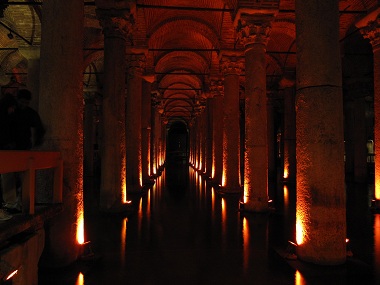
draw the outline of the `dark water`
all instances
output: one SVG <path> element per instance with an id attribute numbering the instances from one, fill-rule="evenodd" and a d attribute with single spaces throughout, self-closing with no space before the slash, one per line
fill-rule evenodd
<path id="1" fill-rule="evenodd" d="M 87 234 L 91 247 L 99 259 L 91 261 L 81 261 L 67 269 L 54 272 L 41 272 L 39 276 L 39 285 L 52 284 L 78 285 L 119 284 L 283 284 L 305 285 L 314 284 L 379 284 L 380 244 L 380 216 L 369 211 L 371 189 L 368 185 L 347 187 L 347 228 L 351 248 L 354 254 L 347 264 L 332 269 L 284 260 L 278 253 L 278 249 L 285 250 L 289 240 L 294 240 L 295 198 L 294 186 L 276 186 L 274 208 L 270 214 L 244 214 L 239 211 L 239 196 L 220 196 L 205 180 L 186 164 L 178 163 L 168 163 L 166 169 L 146 195 L 135 197 L 130 196 L 135 210 L 133 214 L 127 217 L 111 215 L 92 214 L 86 222 Z"/>

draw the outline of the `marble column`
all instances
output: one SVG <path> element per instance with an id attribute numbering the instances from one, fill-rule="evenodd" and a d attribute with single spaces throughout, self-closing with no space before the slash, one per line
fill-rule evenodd
<path id="1" fill-rule="evenodd" d="M 246 14 L 240 14 L 240 23 L 239 37 L 245 48 L 245 72 L 246 76 L 245 103 L 245 146 L 244 191 L 244 209 L 248 211 L 262 212 L 268 210 L 268 135 L 267 112 L 266 79 L 266 46 L 269 39 L 269 34 L 271 29 L 270 22 L 272 17 L 264 15 L 254 16 Z"/>
<path id="2" fill-rule="evenodd" d="M 284 128 L 283 133 L 283 160 L 284 168 L 283 177 L 285 182 L 295 183 L 296 179 L 296 125 L 295 100 L 295 96 L 294 79 L 284 78 L 280 82 L 280 88 L 282 89 L 284 104 L 283 124 Z"/>
<path id="3" fill-rule="evenodd" d="M 151 121 L 152 121 L 151 114 L 152 105 L 151 104 L 151 81 L 144 80 L 143 84 L 142 103 L 141 121 L 142 129 L 142 137 L 141 141 L 142 149 L 142 179 L 143 185 L 149 185 L 153 183 L 150 177 L 152 173 L 150 165 L 151 165 L 151 128 L 152 130 Z"/>
<path id="4" fill-rule="evenodd" d="M 84 8 L 84 1 L 67 1 L 64 6 L 60 0 L 52 0 L 44 3 L 42 22 L 42 36 L 39 79 L 40 77 L 40 89 L 39 112 L 46 129 L 46 133 L 42 149 L 60 151 L 64 162 L 63 179 L 63 205 L 62 212 L 52 218 L 46 228 L 47 233 L 44 251 L 41 257 L 39 267 L 63 267 L 73 263 L 78 258 L 79 250 L 79 244 L 83 237 L 77 234 L 83 232 L 83 47 L 80 43 L 84 41 L 83 29 L 77 29 L 84 26 L 83 18 Z M 64 67 L 65 72 L 61 72 Z"/>
<path id="5" fill-rule="evenodd" d="M 380 151 L 380 38 L 379 34 L 380 28 L 380 13 L 379 9 L 377 9 L 369 14 L 364 18 L 356 24 L 365 38 L 369 39 L 372 46 L 373 52 L 373 63 L 374 73 L 373 77 L 374 87 L 374 153 L 379 155 Z M 376 207 L 380 209 L 380 156 L 375 154 L 375 191 Z"/>
<path id="6" fill-rule="evenodd" d="M 213 108 L 212 112 L 213 116 L 212 123 L 212 137 L 213 151 L 212 155 L 213 159 L 212 164 L 212 180 L 214 184 L 221 185 L 222 181 L 223 167 L 223 124 L 219 123 L 223 121 L 223 102 L 224 86 L 222 80 L 216 80 L 211 80 L 210 89 L 213 95 Z"/>
<path id="7" fill-rule="evenodd" d="M 123 209 L 127 200 L 126 185 L 126 135 L 125 84 L 126 62 L 125 60 L 126 40 L 132 28 L 131 22 L 132 16 L 127 10 L 105 10 L 97 9 L 97 13 L 103 28 L 104 38 L 104 79 L 102 115 L 101 162 L 100 209 L 107 212 L 119 211 Z"/>
<path id="8" fill-rule="evenodd" d="M 141 130 L 142 122 L 141 124 L 142 96 L 142 87 L 143 81 L 142 77 L 145 65 L 145 61 L 146 59 L 145 54 L 132 54 L 128 56 L 128 73 L 127 84 L 126 107 L 126 150 L 127 154 L 126 169 L 126 177 L 127 193 L 140 192 L 142 188 L 142 157 Z"/>
<path id="9" fill-rule="evenodd" d="M 205 172 L 206 177 L 211 177 L 212 173 L 213 147 L 213 113 L 214 109 L 213 107 L 214 103 L 214 99 L 213 98 L 209 98 L 207 99 L 206 108 L 206 115 L 207 123 L 206 136 L 207 134 L 206 143 L 206 174 Z"/>
<path id="10" fill-rule="evenodd" d="M 40 73 L 40 47 L 36 46 L 31 46 L 27 47 L 19 47 L 19 51 L 28 61 L 28 66 L 27 85 L 27 89 L 31 91 L 32 95 L 32 99 L 30 105 L 34 110 L 38 111 L 39 107 L 39 93 L 40 77 L 39 79 Z"/>
<path id="11" fill-rule="evenodd" d="M 296 42 L 297 46 L 296 101 L 296 147 L 297 163 L 296 188 L 297 194 L 296 217 L 296 226 L 297 254 L 300 260 L 323 265 L 335 265 L 344 263 L 346 259 L 346 210 L 344 166 L 343 104 L 342 93 L 342 75 L 339 36 L 339 17 L 338 0 L 324 1 L 313 0 L 309 1 L 296 0 Z"/>
<path id="12" fill-rule="evenodd" d="M 241 192 L 240 179 L 240 144 L 239 105 L 239 76 L 244 65 L 243 59 L 233 53 L 224 52 L 221 61 L 221 65 L 224 78 L 224 86 L 223 131 L 223 161 L 222 192 L 233 193 L 237 193 Z"/>

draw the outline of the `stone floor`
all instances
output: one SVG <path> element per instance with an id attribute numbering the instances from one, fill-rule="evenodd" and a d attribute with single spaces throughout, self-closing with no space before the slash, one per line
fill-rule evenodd
<path id="1" fill-rule="evenodd" d="M 294 241 L 295 197 L 294 186 L 272 185 L 275 189 L 273 208 L 269 214 L 248 214 L 239 211 L 239 196 L 221 196 L 200 176 L 191 168 L 184 164 L 169 164 L 151 189 L 143 196 L 130 197 L 134 210 L 131 215 L 105 215 L 93 211 L 86 216 L 86 228 L 90 251 L 95 255 L 84 255 L 82 260 L 68 268 L 53 271 L 41 269 L 39 275 L 39 285 L 97 285 L 110 284 L 114 285 L 129 284 L 234 284 L 283 285 L 370 284 L 380 284 L 380 215 L 370 211 L 372 185 L 347 185 L 347 230 L 350 241 L 349 246 L 353 254 L 343 266 L 325 267 L 308 264 L 297 260 L 286 259 L 288 241 Z"/>

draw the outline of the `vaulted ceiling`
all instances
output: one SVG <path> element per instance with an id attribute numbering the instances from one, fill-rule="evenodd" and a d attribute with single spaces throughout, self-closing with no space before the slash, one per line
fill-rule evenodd
<path id="1" fill-rule="evenodd" d="M 210 94 L 209 90 L 213 80 L 221 77 L 219 62 L 221 53 L 225 50 L 234 50 L 243 52 L 243 47 L 237 39 L 235 17 L 239 8 L 245 7 L 275 10 L 275 18 L 272 24 L 270 39 L 267 46 L 267 84 L 268 90 L 275 92 L 284 77 L 293 76 L 296 67 L 295 20 L 295 0 L 289 0 L 207 0 L 154 0 L 122 1 L 111 0 L 107 1 L 108 7 L 132 3 L 135 21 L 131 45 L 146 50 L 146 75 L 154 77 L 154 100 L 162 108 L 163 116 L 170 121 L 181 120 L 188 121 L 197 114 Z M 3 15 L 0 20 L 0 85 L 21 86 L 26 85 L 28 65 L 26 50 L 32 46 L 38 47 L 41 43 L 41 22 L 43 1 L 33 0 L 0 1 L 0 9 Z M 85 21 L 84 60 L 85 66 L 83 82 L 85 89 L 101 91 L 102 84 L 104 36 L 95 12 L 104 1 L 93 1 L 85 0 Z M 356 22 L 378 6 L 378 0 L 340 0 L 340 39 L 343 46 L 348 38 L 357 34 Z M 241 75 L 241 85 L 244 90 L 244 70 Z"/>

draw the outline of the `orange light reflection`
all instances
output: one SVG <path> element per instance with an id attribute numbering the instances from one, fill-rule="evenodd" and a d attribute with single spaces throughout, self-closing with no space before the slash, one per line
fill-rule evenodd
<path id="1" fill-rule="evenodd" d="M 84 285 L 84 275 L 80 272 L 79 274 L 76 282 L 75 285 Z"/>
<path id="2" fill-rule="evenodd" d="M 306 281 L 299 271 L 297 270 L 295 273 L 295 285 L 306 285 Z"/>
<path id="3" fill-rule="evenodd" d="M 243 265 L 245 270 L 248 270 L 249 268 L 249 256 L 250 252 L 249 245 L 250 236 L 248 222 L 245 216 L 243 219 L 242 232 L 243 230 Z"/>

